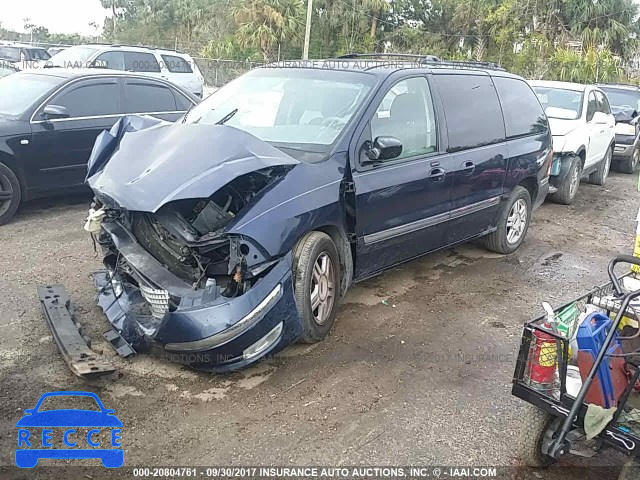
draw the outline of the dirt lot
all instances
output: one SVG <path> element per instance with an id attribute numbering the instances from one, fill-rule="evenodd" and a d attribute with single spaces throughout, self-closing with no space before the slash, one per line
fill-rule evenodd
<path id="1" fill-rule="evenodd" d="M 124 422 L 125 465 L 367 465 L 512 465 L 512 445 L 519 428 L 524 404 L 510 395 L 510 384 L 523 321 L 540 314 L 543 299 L 557 305 L 604 281 L 606 264 L 616 252 L 631 253 L 638 201 L 635 176 L 613 175 L 605 189 L 583 183 L 574 207 L 546 204 L 538 211 L 524 246 L 514 255 L 502 258 L 469 244 L 415 261 L 354 287 L 343 301 L 332 336 L 315 347 L 297 346 L 248 370 L 228 375 L 202 374 L 143 355 L 123 361 L 99 337 L 109 324 L 94 303 L 94 291 L 88 275 L 101 266 L 88 236 L 81 230 L 89 202 L 88 196 L 38 201 L 24 206 L 12 223 L 0 228 L 0 465 L 12 465 L 16 438 L 15 425 L 24 408 L 31 408 L 44 391 L 61 390 L 94 390 Z M 36 284 L 64 283 L 74 302 L 81 323 L 119 370 L 119 377 L 89 384 L 73 376 L 60 358 L 44 321 L 36 295 Z M 556 467 L 545 473 L 526 473 L 526 478 L 585 478 Z M 619 465 L 622 458 L 610 454 L 585 463 Z M 617 478 L 615 468 L 593 478 Z M 35 477 L 24 472 L 9 471 L 9 476 Z"/>

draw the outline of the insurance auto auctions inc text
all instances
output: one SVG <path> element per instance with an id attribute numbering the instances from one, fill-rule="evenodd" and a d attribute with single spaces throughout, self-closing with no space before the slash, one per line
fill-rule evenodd
<path id="1" fill-rule="evenodd" d="M 495 478 L 497 474 L 497 467 L 455 467 L 448 466 L 444 467 L 207 467 L 204 475 L 210 478 L 228 478 L 232 479 L 251 478 L 302 478 L 335 479 L 368 478 L 366 479 L 425 478 Z"/>

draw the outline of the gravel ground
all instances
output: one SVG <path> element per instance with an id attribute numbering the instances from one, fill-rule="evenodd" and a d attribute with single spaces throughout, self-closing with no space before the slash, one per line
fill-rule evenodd
<path id="1" fill-rule="evenodd" d="M 615 253 L 631 253 L 638 202 L 635 177 L 613 174 L 605 189 L 583 183 L 574 206 L 546 204 L 537 211 L 525 244 L 516 254 L 504 258 L 469 244 L 414 261 L 354 287 L 343 301 L 332 336 L 316 346 L 296 346 L 250 369 L 227 375 L 203 374 L 144 355 L 127 360 L 119 358 L 99 336 L 109 325 L 94 301 L 93 287 L 88 275 L 101 266 L 88 236 L 81 230 L 90 199 L 87 195 L 33 202 L 24 206 L 12 223 L 0 228 L 0 446 L 0 465 L 12 465 L 16 440 L 15 424 L 24 409 L 32 407 L 43 392 L 57 390 L 89 390 L 98 393 L 108 408 L 114 408 L 123 425 L 126 466 L 189 465 L 492 465 L 515 465 L 512 448 L 520 427 L 525 404 L 509 393 L 523 322 L 542 313 L 541 301 L 560 305 L 606 279 L 605 266 Z M 37 284 L 63 283 L 72 297 L 78 317 L 95 344 L 118 368 L 117 376 L 89 383 L 73 376 L 58 354 L 42 315 L 36 293 Z M 584 471 L 576 473 L 566 465 L 612 466 L 603 470 L 590 470 L 593 479 L 615 479 L 623 459 L 612 452 L 591 460 L 562 459 L 561 464 L 543 472 L 520 471 L 517 478 L 588 479 Z M 28 472 L 4 469 L 8 477 L 58 476 L 55 471 L 39 470 Z M 107 474 L 96 468 L 88 477 L 98 478 Z"/>

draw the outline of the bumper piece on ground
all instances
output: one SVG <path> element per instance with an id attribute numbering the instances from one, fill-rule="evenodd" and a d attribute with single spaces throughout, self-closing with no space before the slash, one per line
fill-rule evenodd
<path id="1" fill-rule="evenodd" d="M 115 369 L 112 364 L 101 358 L 89 348 L 85 340 L 81 335 L 78 327 L 72 317 L 70 300 L 63 285 L 38 286 L 38 295 L 45 314 L 45 318 L 63 358 L 73 373 L 79 377 L 88 378 L 114 373 Z"/>
<path id="2" fill-rule="evenodd" d="M 104 333 L 103 332 L 103 336 L 111 345 L 119 356 L 125 358 L 136 354 L 136 352 L 126 340 L 116 331 L 112 329 Z"/>

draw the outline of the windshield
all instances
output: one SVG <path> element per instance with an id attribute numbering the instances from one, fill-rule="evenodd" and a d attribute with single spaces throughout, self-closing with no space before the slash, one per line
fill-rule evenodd
<path id="1" fill-rule="evenodd" d="M 26 53 L 27 51 L 28 60 L 47 60 L 51 58 L 51 56 L 46 50 L 42 49 L 25 49 Z"/>
<path id="2" fill-rule="evenodd" d="M 300 159 L 295 151 L 326 153 L 345 128 L 375 82 L 375 77 L 367 73 L 329 70 L 258 68 L 244 75 L 217 91 L 194 109 L 184 118 L 187 123 L 224 124 L 243 130 L 279 148 L 293 150 L 285 152 Z M 307 161 L 317 161 L 315 156 L 301 159 Z"/>
<path id="3" fill-rule="evenodd" d="M 17 73 L 0 78 L 0 114 L 4 115 L 15 116 L 22 114 L 38 99 L 64 81 L 64 78 L 37 74 Z"/>
<path id="4" fill-rule="evenodd" d="M 552 118 L 570 120 L 574 120 L 580 118 L 582 113 L 583 97 L 583 92 L 579 91 L 556 88 L 552 88 L 539 86 L 534 86 L 533 88 L 540 102 L 545 110 L 547 117 Z"/>
<path id="5" fill-rule="evenodd" d="M 601 88 L 606 94 L 613 112 L 616 113 L 623 110 L 632 110 L 640 113 L 640 91 L 628 90 L 621 89 Z"/>
<path id="6" fill-rule="evenodd" d="M 99 50 L 97 48 L 80 46 L 76 46 L 64 50 L 51 57 L 47 64 L 49 66 L 68 68 L 79 68 L 86 67 L 85 63 Z"/>

